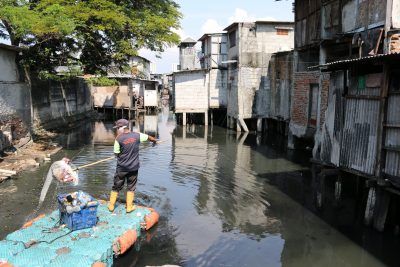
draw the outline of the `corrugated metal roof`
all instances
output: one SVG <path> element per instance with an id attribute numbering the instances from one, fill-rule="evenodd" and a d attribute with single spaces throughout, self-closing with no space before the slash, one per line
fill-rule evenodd
<path id="1" fill-rule="evenodd" d="M 228 34 L 225 32 L 217 32 L 215 33 L 206 33 L 201 37 L 197 40 L 200 41 L 201 41 L 211 36 L 219 36 Z"/>
<path id="2" fill-rule="evenodd" d="M 369 56 L 358 58 L 350 59 L 335 61 L 324 64 L 309 67 L 308 70 L 323 68 L 327 68 L 327 69 L 340 66 L 342 65 L 345 66 L 358 63 L 364 63 L 369 61 L 378 60 L 384 60 L 400 58 L 400 52 L 395 52 L 397 53 L 384 54 L 380 54 Z"/>
<path id="3" fill-rule="evenodd" d="M 182 43 L 196 43 L 198 42 L 193 39 L 189 37 L 188 37 L 181 42 Z"/>

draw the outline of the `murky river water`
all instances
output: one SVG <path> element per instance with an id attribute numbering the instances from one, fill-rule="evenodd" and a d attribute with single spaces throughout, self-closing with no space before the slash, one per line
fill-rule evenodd
<path id="1" fill-rule="evenodd" d="M 140 242 L 128 254 L 117 261 L 115 266 L 137 266 L 171 264 L 187 266 L 371 266 L 398 265 L 396 252 L 400 246 L 397 238 L 387 238 L 359 225 L 355 201 L 351 198 L 346 199 L 345 189 L 342 204 L 322 210 L 313 209 L 313 194 L 307 155 L 292 155 L 279 149 L 279 140 L 268 138 L 262 139 L 252 134 L 240 135 L 220 127 L 189 126 L 185 128 L 175 125 L 173 116 L 166 111 L 157 116 L 146 115 L 136 122 L 141 131 L 154 135 L 166 142 L 154 147 L 142 143 L 141 160 L 136 203 L 153 207 L 160 212 L 160 223 L 151 231 L 142 237 Z M 50 163 L 35 171 L 22 174 L 18 179 L 0 184 L 0 238 L 4 238 L 6 234 L 19 228 L 29 218 L 56 208 L 55 197 L 57 191 L 83 190 L 96 197 L 106 199 L 111 188 L 115 161 L 109 161 L 80 171 L 80 184 L 75 188 L 71 186 L 62 188 L 53 183 L 42 207 L 37 207 L 39 196 Z M 59 141 L 67 147 L 55 159 L 68 155 L 77 166 L 111 156 L 114 137 L 111 123 L 96 122 L 87 124 L 76 131 L 66 135 Z M 121 201 L 125 198 L 121 192 Z"/>

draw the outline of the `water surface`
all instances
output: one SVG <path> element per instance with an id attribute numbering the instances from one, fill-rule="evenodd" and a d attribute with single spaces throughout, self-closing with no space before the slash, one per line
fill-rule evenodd
<path id="1" fill-rule="evenodd" d="M 187 266 L 380 266 L 390 265 L 396 266 L 398 257 L 394 251 L 399 248 L 398 241 L 394 238 L 390 239 L 392 246 L 381 251 L 374 247 L 376 236 L 363 229 L 353 235 L 355 229 L 360 229 L 353 214 L 354 204 L 350 210 L 346 210 L 347 204 L 342 205 L 342 211 L 331 208 L 325 212 L 313 210 L 313 188 L 308 163 L 308 155 L 292 153 L 280 149 L 279 138 L 262 138 L 253 134 L 238 134 L 220 127 L 191 126 L 183 127 L 175 125 L 174 118 L 167 110 L 157 115 L 144 115 L 131 125 L 166 142 L 154 147 L 142 143 L 140 155 L 141 163 L 136 198 L 138 204 L 154 207 L 160 214 L 160 222 L 155 228 L 145 234 L 131 251 L 116 262 L 115 266 L 138 266 L 172 264 Z M 56 208 L 55 197 L 57 192 L 81 189 L 99 198 L 107 199 L 112 183 L 115 161 L 113 160 L 79 171 L 80 183 L 78 187 L 69 186 L 63 187 L 53 183 L 43 205 L 38 210 L 37 205 L 44 178 L 50 164 L 44 165 L 35 171 L 22 174 L 17 180 L 8 181 L 0 185 L 0 237 L 4 238 L 6 234 L 17 229 L 29 218 Z M 114 134 L 111 123 L 95 122 L 66 135 L 60 140 L 66 147 L 55 159 L 66 155 L 72 157 L 75 165 L 81 165 L 111 156 Z M 124 192 L 120 192 L 120 200 L 125 201 Z M 323 220 L 333 216 L 334 220 Z"/>

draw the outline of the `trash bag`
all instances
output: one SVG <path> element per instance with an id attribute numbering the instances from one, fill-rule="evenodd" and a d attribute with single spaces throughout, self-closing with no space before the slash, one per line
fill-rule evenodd
<path id="1" fill-rule="evenodd" d="M 76 183 L 78 180 L 78 174 L 75 167 L 73 165 L 69 164 L 63 159 L 58 161 L 57 161 L 52 164 L 51 169 L 52 174 L 58 181 L 66 183 Z"/>
<path id="2" fill-rule="evenodd" d="M 47 194 L 47 192 L 53 179 L 56 178 L 60 183 L 57 184 L 57 189 L 61 184 L 72 183 L 75 187 L 79 182 L 79 178 L 77 168 L 72 164 L 70 164 L 70 160 L 67 158 L 63 158 L 62 160 L 56 161 L 52 164 L 48 172 L 40 195 L 39 202 L 39 207 L 43 202 Z"/>

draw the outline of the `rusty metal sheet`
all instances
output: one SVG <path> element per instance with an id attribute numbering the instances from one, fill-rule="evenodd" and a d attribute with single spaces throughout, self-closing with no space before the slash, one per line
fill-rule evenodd
<path id="1" fill-rule="evenodd" d="M 347 99 L 345 107 L 345 119 L 342 137 L 340 161 L 340 165 L 345 167 L 363 172 L 370 175 L 375 175 L 375 168 L 377 153 L 377 133 L 379 125 L 379 109 L 380 103 L 378 100 L 364 99 Z"/>
<path id="2" fill-rule="evenodd" d="M 325 114 L 325 121 L 322 132 L 321 149 L 320 157 L 322 161 L 336 165 L 334 166 L 339 166 L 340 147 L 341 139 L 342 126 L 343 122 L 341 118 L 343 117 L 343 112 L 344 100 L 345 100 L 342 96 L 343 91 L 343 87 L 344 75 L 342 71 L 332 72 L 330 75 L 330 88 L 328 98 L 328 106 Z"/>

